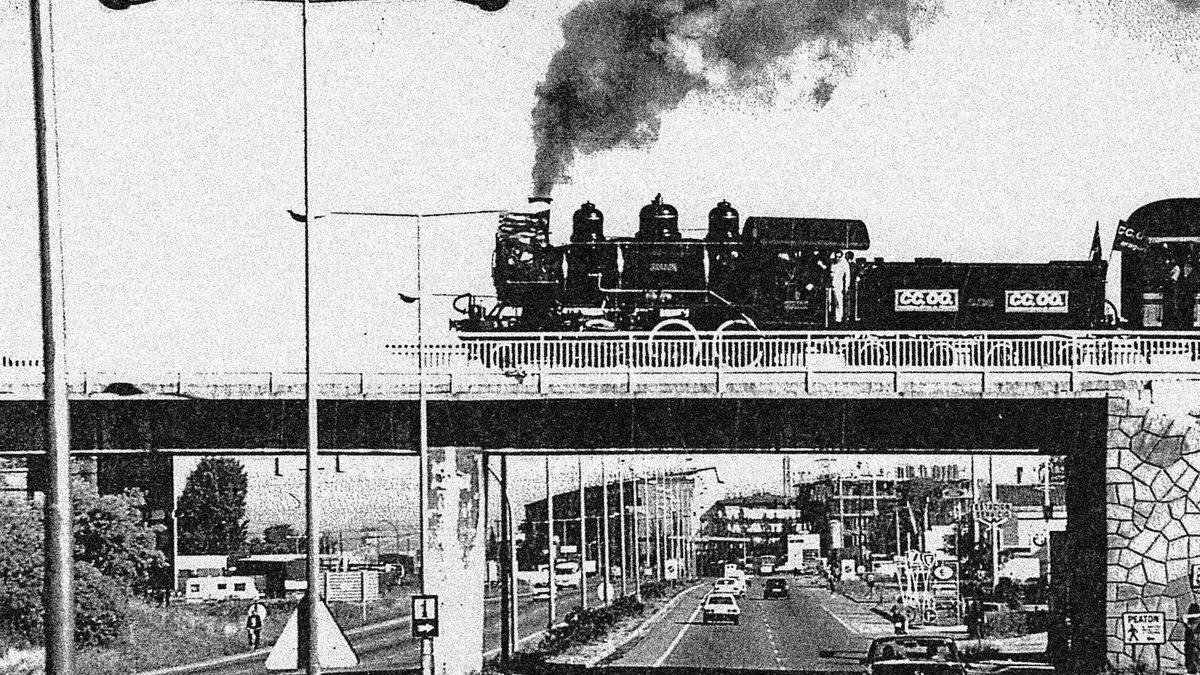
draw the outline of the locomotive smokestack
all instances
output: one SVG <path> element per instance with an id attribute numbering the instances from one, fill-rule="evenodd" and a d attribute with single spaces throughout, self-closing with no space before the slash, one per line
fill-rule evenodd
<path id="1" fill-rule="evenodd" d="M 677 107 L 690 92 L 714 89 L 749 93 L 770 91 L 775 79 L 786 81 L 789 75 L 773 76 L 768 68 L 803 47 L 810 47 L 821 70 L 809 94 L 818 107 L 827 103 L 839 79 L 850 71 L 854 50 L 859 46 L 892 35 L 907 47 L 917 23 L 934 12 L 921 4 L 930 0 L 593 0 L 576 5 L 561 21 L 566 44 L 553 56 L 544 80 L 536 87 L 537 102 L 533 111 L 533 129 L 536 147 L 532 178 L 536 194 L 549 194 L 579 152 L 590 153 L 619 147 L 643 147 L 657 140 L 661 113 Z"/>

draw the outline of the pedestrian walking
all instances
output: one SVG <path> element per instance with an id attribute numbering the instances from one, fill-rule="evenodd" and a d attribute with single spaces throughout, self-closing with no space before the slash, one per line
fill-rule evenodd
<path id="1" fill-rule="evenodd" d="M 254 650 L 258 649 L 261 643 L 261 634 L 263 625 L 267 614 L 267 610 L 265 606 L 261 601 L 255 600 L 247 610 L 246 623 L 247 640 L 249 649 Z"/>
<path id="2" fill-rule="evenodd" d="M 1186 673 L 1191 674 L 1200 673 L 1200 605 L 1193 602 L 1188 607 L 1184 619 L 1184 662 Z"/>

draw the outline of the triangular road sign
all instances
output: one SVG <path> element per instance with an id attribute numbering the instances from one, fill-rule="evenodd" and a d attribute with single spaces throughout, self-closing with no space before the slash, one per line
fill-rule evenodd
<path id="1" fill-rule="evenodd" d="M 358 665 L 359 659 L 324 602 L 318 602 L 315 619 L 318 641 L 318 661 L 322 667 L 352 667 Z M 270 671 L 281 670 L 296 670 L 305 666 L 299 663 L 298 650 L 298 628 L 301 605 L 293 611 L 282 633 L 274 645 L 266 661 L 266 669 Z"/>

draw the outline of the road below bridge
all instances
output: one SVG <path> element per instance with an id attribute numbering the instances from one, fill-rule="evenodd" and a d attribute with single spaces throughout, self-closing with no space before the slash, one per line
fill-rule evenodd
<path id="1" fill-rule="evenodd" d="M 705 584 L 688 592 L 681 602 L 656 620 L 641 638 L 605 669 L 612 672 L 639 672 L 648 668 L 661 669 L 665 672 L 704 672 L 768 671 L 838 673 L 861 673 L 860 660 L 872 638 L 892 633 L 891 623 L 870 611 L 869 607 L 821 588 L 803 585 L 796 579 L 788 579 L 790 597 L 782 599 L 762 599 L 762 580 L 755 580 L 745 597 L 739 599 L 741 618 L 739 625 L 702 623 L 699 606 L 711 585 Z"/>
<path id="2" fill-rule="evenodd" d="M 419 643 L 411 636 L 410 616 L 404 616 L 384 629 L 358 631 L 348 636 L 364 668 L 406 670 L 419 669 L 420 663 Z M 170 670 L 176 675 L 262 675 L 267 672 L 264 665 L 268 651 L 264 650 L 259 653 L 231 663 L 228 659 L 222 659 L 220 663 L 183 666 Z M 518 604 L 519 634 L 523 649 L 536 641 L 547 627 L 548 601 L 523 597 Z M 483 647 L 485 654 L 499 649 L 500 604 L 497 599 L 488 598 L 485 608 L 485 634 Z M 563 589 L 559 594 L 555 612 L 560 618 L 580 604 L 578 590 Z M 462 649 L 462 645 L 455 642 L 452 636 L 443 635 L 435 641 L 435 649 Z"/>

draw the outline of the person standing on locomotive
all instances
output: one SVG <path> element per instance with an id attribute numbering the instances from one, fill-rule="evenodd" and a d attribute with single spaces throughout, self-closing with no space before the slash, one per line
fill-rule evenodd
<path id="1" fill-rule="evenodd" d="M 830 285 L 832 289 L 833 317 L 835 323 L 843 323 L 845 316 L 845 304 L 850 286 L 851 266 L 849 259 L 854 254 L 847 252 L 846 257 L 838 252 L 834 252 L 831 257 L 832 262 L 830 268 Z"/>

